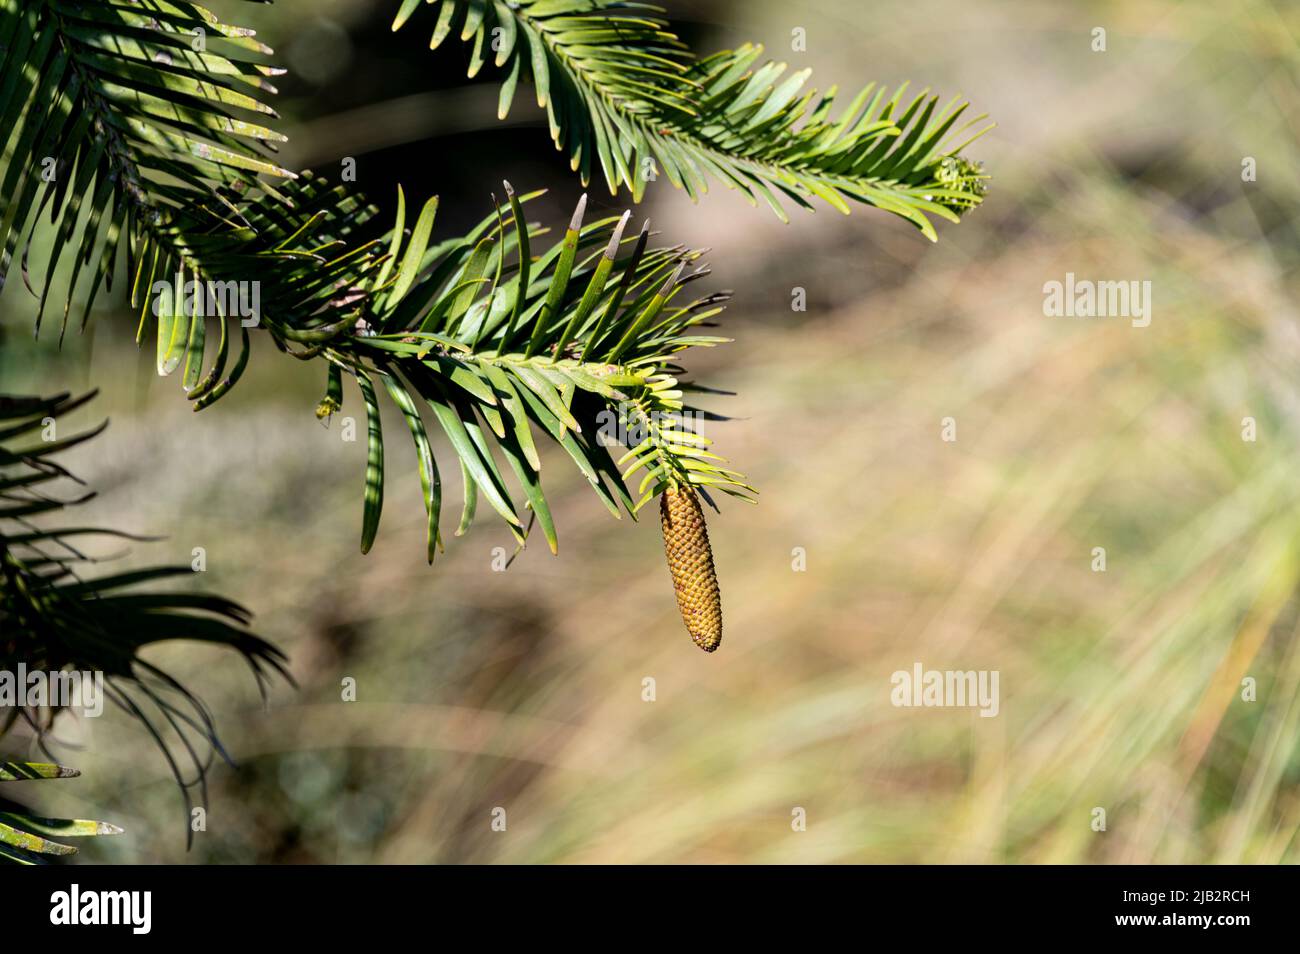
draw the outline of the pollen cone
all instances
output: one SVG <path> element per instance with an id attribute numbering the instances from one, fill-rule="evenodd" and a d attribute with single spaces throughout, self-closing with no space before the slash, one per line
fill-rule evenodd
<path id="1" fill-rule="evenodd" d="M 666 555 L 681 615 L 692 640 L 707 652 L 714 652 L 720 644 L 722 636 L 722 619 L 720 595 L 706 524 L 699 499 L 692 489 L 684 486 L 679 490 L 667 490 L 662 494 L 660 503 L 661 521 Z"/>

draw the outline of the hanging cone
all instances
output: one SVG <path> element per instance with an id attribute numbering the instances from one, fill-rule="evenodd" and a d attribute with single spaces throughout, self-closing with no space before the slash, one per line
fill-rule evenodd
<path id="1" fill-rule="evenodd" d="M 705 521 L 699 498 L 690 486 L 683 486 L 678 490 L 668 489 L 662 494 L 660 504 L 661 522 L 668 565 L 673 579 L 679 610 L 692 640 L 707 652 L 714 652 L 720 644 L 722 636 L 722 619 L 720 593 Z"/>

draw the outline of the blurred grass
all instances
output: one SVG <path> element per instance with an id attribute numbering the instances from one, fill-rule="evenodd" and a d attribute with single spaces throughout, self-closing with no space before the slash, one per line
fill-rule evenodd
<path id="1" fill-rule="evenodd" d="M 231 398 L 191 416 L 176 386 L 142 374 L 120 313 L 59 359 L 25 342 L 21 290 L 0 300 L 0 378 L 6 391 L 98 384 L 114 426 L 73 467 L 105 492 L 91 517 L 170 538 L 129 560 L 188 559 L 192 546 L 208 548 L 208 586 L 237 596 L 258 613 L 257 629 L 289 650 L 302 691 L 281 690 L 263 713 L 244 675 L 181 646 L 167 663 L 206 692 L 241 769 L 215 771 L 209 829 L 185 855 L 177 797 L 149 741 L 124 718 L 89 725 L 95 747 L 67 758 L 86 772 L 50 811 L 117 821 L 128 834 L 84 854 L 111 861 L 582 862 L 1296 862 L 1300 820 L 1297 421 L 1297 9 L 1285 5 L 892 3 L 822 3 L 694 4 L 688 15 L 767 42 L 778 57 L 793 25 L 809 29 L 809 59 L 822 83 L 916 78 L 970 97 L 1001 124 L 976 150 L 996 176 L 988 203 L 934 246 L 882 215 L 817 213 L 782 227 L 729 194 L 712 194 L 700 208 L 660 189 L 649 211 L 670 240 L 713 245 L 718 283 L 739 289 L 724 326 L 738 343 L 687 361 L 705 380 L 738 393 L 711 406 L 739 419 L 708 431 L 764 492 L 758 508 L 730 506 L 712 520 L 728 628 L 721 653 L 706 659 L 681 632 L 654 524 L 614 523 L 555 453 L 545 457 L 562 547 L 556 559 L 534 545 L 505 574 L 490 571 L 492 548 L 511 542 L 485 519 L 430 569 L 422 563 L 422 514 L 411 451 L 394 441 L 384 528 L 370 557 L 357 554 L 363 452 L 311 418 L 323 380 L 263 349 Z M 1153 324 L 1044 318 L 1041 286 L 1065 276 L 1153 281 Z M 890 674 L 919 660 L 929 669 L 1000 670 L 1001 714 L 891 707 Z M 353 29 L 382 5 L 338 2 L 322 13 Z M 293 2 L 256 13 L 283 35 Z M 1108 27 L 1108 53 L 1090 53 L 1091 28 Z M 788 310 L 794 285 L 809 290 L 808 314 Z M 340 679 L 357 679 L 359 702 L 339 702 Z M 1258 159 L 1259 182 L 1240 181 L 1245 155 Z M 792 547 L 807 549 L 807 572 L 791 571 Z M 957 442 L 940 440 L 940 420 L 957 420 Z M 1095 546 L 1107 548 L 1107 572 L 1090 570 Z M 508 811 L 507 832 L 489 828 L 495 806 Z M 1258 420 L 1258 441 L 1240 439 L 1245 416 Z M 1258 680 L 1258 702 L 1241 699 L 1244 677 Z M 807 832 L 790 830 L 794 807 L 807 810 Z M 643 678 L 656 679 L 657 702 L 642 702 Z M 1093 808 L 1106 809 L 1107 832 L 1091 830 Z"/>

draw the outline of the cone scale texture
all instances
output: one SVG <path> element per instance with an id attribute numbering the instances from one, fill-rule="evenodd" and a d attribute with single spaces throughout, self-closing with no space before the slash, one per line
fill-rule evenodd
<path id="1" fill-rule="evenodd" d="M 720 644 L 722 636 L 722 619 L 720 593 L 702 507 L 696 493 L 687 486 L 675 491 L 670 489 L 662 494 L 660 503 L 661 521 L 666 555 L 681 616 L 693 641 L 706 652 L 714 652 Z"/>

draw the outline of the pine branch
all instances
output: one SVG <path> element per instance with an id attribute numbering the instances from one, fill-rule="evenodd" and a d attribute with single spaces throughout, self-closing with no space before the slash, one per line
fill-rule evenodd
<path id="1" fill-rule="evenodd" d="M 330 188 L 307 172 L 274 195 L 263 195 L 241 205 L 238 224 L 221 218 L 218 197 L 176 215 L 165 231 L 145 239 L 135 257 L 130 305 L 139 310 L 138 342 L 143 344 L 153 331 L 159 375 L 167 376 L 180 370 L 187 395 L 198 411 L 219 399 L 240 380 L 250 354 L 250 330 L 267 332 L 280 350 L 306 360 L 321 353 L 321 343 L 352 328 L 360 315 L 366 284 L 384 261 L 379 243 L 356 238 L 378 211 L 341 187 Z M 230 366 L 229 356 L 236 327 L 240 342 L 238 356 Z M 215 351 L 206 331 L 213 318 L 219 335 Z"/>
<path id="2" fill-rule="evenodd" d="M 692 297 L 683 290 L 706 275 L 698 250 L 650 247 L 650 231 L 627 235 L 628 216 L 586 224 L 583 201 L 561 240 L 536 253 L 543 229 L 523 218 L 527 197 L 512 194 L 469 234 L 433 243 L 436 198 L 408 226 L 403 193 L 394 227 L 371 235 L 375 210 L 361 197 L 280 168 L 269 156 L 280 136 L 262 123 L 275 113 L 258 99 L 278 70 L 261 62 L 269 48 L 195 4 L 178 0 L 0 0 L 0 117 L 6 131 L 0 165 L 0 287 L 16 254 L 28 289 L 38 298 L 37 332 L 61 262 L 71 263 L 61 337 L 79 278 L 91 283 L 82 327 L 124 250 L 143 342 L 152 331 L 160 375 L 177 373 L 197 411 L 231 391 L 246 366 L 255 329 L 297 360 L 320 360 L 328 369 L 321 418 L 342 408 L 344 374 L 356 380 L 366 412 L 368 452 L 362 526 L 363 552 L 376 541 L 385 493 L 381 394 L 398 405 L 416 448 L 426 513 L 428 560 L 441 546 L 442 479 L 425 423 L 429 414 L 454 448 L 464 491 L 457 535 L 470 529 L 481 496 L 523 544 L 537 523 L 554 551 L 558 536 L 542 486 L 537 431 L 562 445 L 610 511 L 635 513 L 657 494 L 693 502 L 713 488 L 749 500 L 754 492 L 697 431 L 678 354 L 728 340 L 705 333 L 727 295 Z M 506 72 L 500 107 L 506 113 L 522 78 L 531 80 L 550 118 L 552 136 L 587 182 L 598 165 L 612 191 L 627 185 L 637 201 L 657 169 L 695 198 L 717 180 L 771 206 L 783 217 L 782 198 L 808 208 L 817 196 L 846 213 L 852 200 L 902 216 L 934 240 L 933 216 L 953 220 L 982 200 L 985 175 L 960 152 L 984 131 L 981 118 L 962 122 L 968 104 L 870 86 L 840 110 L 835 95 L 804 90 L 809 73 L 759 61 L 762 50 L 751 45 L 696 61 L 651 6 L 616 0 L 442 0 L 432 29 L 435 48 L 454 32 L 472 44 L 470 75 L 491 59 Z M 32 234 L 47 209 L 57 234 L 37 293 L 28 265 Z M 602 437 L 610 423 L 632 436 L 617 462 Z M 404 0 L 393 28 L 401 27 L 422 3 Z M 228 642 L 227 623 L 213 623 L 212 639 Z M 231 361 L 237 320 L 240 352 Z"/>
<path id="3" fill-rule="evenodd" d="M 100 287 L 111 287 L 119 247 L 146 253 L 149 245 L 167 246 L 178 216 L 195 204 L 219 197 L 223 217 L 239 220 L 237 196 L 271 190 L 258 176 L 293 177 L 265 155 L 269 145 L 285 138 L 261 123 L 276 113 L 256 97 L 276 91 L 266 78 L 284 71 L 259 62 L 271 49 L 253 38 L 252 31 L 224 24 L 202 6 L 182 0 L 138 0 L 129 6 L 82 0 L 0 0 L 0 120 L 4 138 L 0 173 L 0 288 L 17 255 L 25 284 L 40 300 L 36 323 L 38 333 L 59 262 L 72 261 L 60 336 L 66 331 L 73 291 L 84 270 L 90 276 L 83 326 Z M 57 231 L 39 291 L 33 285 L 28 262 L 36 221 L 46 212 Z"/>
<path id="4" fill-rule="evenodd" d="M 78 848 L 51 839 L 108 836 L 122 833 L 122 829 L 112 824 L 90 820 L 50 819 L 31 815 L 25 811 L 10 810 L 4 799 L 0 801 L 0 817 L 0 864 L 31 865 L 47 864 L 43 857 L 77 854 Z M 80 776 L 80 771 L 56 764 L 23 762 L 0 762 L 0 782 L 60 779 Z"/>
<path id="5" fill-rule="evenodd" d="M 6 98 L 0 105 L 14 120 L 2 172 L 10 189 L 1 221 L 6 248 L 22 251 L 24 278 L 31 287 L 26 248 L 39 213 L 48 207 L 58 231 L 38 297 L 37 333 L 60 261 L 72 259 L 63 326 L 82 267 L 94 267 L 83 326 L 100 285 L 111 282 L 119 246 L 125 249 L 140 342 L 154 338 L 159 374 L 178 374 L 197 411 L 233 389 L 247 365 L 254 331 L 266 331 L 280 350 L 304 361 L 320 357 L 357 379 L 372 421 L 362 548 L 372 545 L 382 505 L 382 433 L 378 426 L 376 384 L 402 407 L 421 453 L 421 477 L 430 518 L 430 558 L 441 540 L 435 503 L 441 483 L 414 399 L 430 411 L 460 458 L 466 498 L 458 533 L 469 529 L 480 494 L 523 541 L 528 531 L 491 447 L 500 452 L 553 549 L 557 538 L 540 482 L 535 426 L 564 447 L 609 509 L 635 508 L 606 449 L 581 431 L 574 395 L 594 393 L 613 420 L 629 421 L 674 352 L 725 340 L 686 332 L 716 314 L 721 296 L 677 306 L 681 268 L 699 254 L 682 248 L 647 249 L 648 235 L 611 240 L 612 221 L 581 226 L 535 261 L 530 245 L 543 231 L 522 218 L 523 198 L 513 197 L 469 235 L 429 245 L 436 203 L 428 205 L 408 236 L 403 210 L 395 227 L 369 241 L 360 237 L 376 211 L 361 198 L 305 175 L 271 190 L 258 175 L 289 176 L 255 147 L 282 138 L 249 118 L 275 113 L 253 96 L 272 90 L 265 77 L 279 72 L 255 61 L 270 49 L 193 3 L 142 0 L 138 9 L 62 0 L 45 0 L 18 10 L 17 0 L 0 0 Z M 689 479 L 686 461 L 707 461 L 692 443 L 663 441 L 653 468 L 657 487 Z M 235 327 L 233 292 L 257 289 L 258 312 Z M 695 470 L 695 481 L 743 490 L 710 465 Z M 38 174 L 42 149 L 57 158 L 51 181 Z M 212 48 L 194 49 L 197 30 L 213 34 Z"/>
<path id="6" fill-rule="evenodd" d="M 539 106 L 546 107 L 552 139 L 587 185 L 598 166 L 612 193 L 626 185 L 637 202 L 658 170 L 696 199 L 714 180 L 741 191 L 754 205 L 761 198 L 784 220 L 782 197 L 808 209 L 816 196 L 847 214 L 850 200 L 870 205 L 908 219 L 933 241 L 937 238 L 930 215 L 954 221 L 983 198 L 986 175 L 960 152 L 989 128 L 982 115 L 959 124 L 969 104 L 957 98 L 940 109 L 938 98 L 925 92 L 906 100 L 906 83 L 892 93 L 872 83 L 837 114 L 834 87 L 823 96 L 805 88 L 809 69 L 786 75 L 787 64 L 759 61 L 763 48 L 751 44 L 697 61 L 653 5 L 617 0 L 441 0 L 429 45 L 435 49 L 453 35 L 472 44 L 468 74 L 473 78 L 489 60 L 505 71 L 498 116 L 506 117 L 521 79 L 533 82 Z M 420 0 L 403 0 L 392 27 L 399 30 L 422 4 Z"/>
<path id="7" fill-rule="evenodd" d="M 753 490 L 709 450 L 706 438 L 689 433 L 673 361 L 686 348 L 712 346 L 728 339 L 697 333 L 719 313 L 725 294 L 689 298 L 684 291 L 708 270 L 696 267 L 703 253 L 682 247 L 651 248 L 648 224 L 635 238 L 626 233 L 630 214 L 586 224 L 584 197 L 562 238 L 536 257 L 531 249 L 544 230 L 525 221 L 523 206 L 534 195 L 516 196 L 506 183 L 507 200 L 469 234 L 429 247 L 437 200 L 426 203 L 413 230 L 406 236 L 404 194 L 400 197 L 398 222 L 382 242 L 389 251 L 359 304 L 361 314 L 313 352 L 331 363 L 326 396 L 316 413 L 325 418 L 342 407 L 341 375 L 345 370 L 357 379 L 368 421 L 368 456 L 362 547 L 367 552 L 375 539 L 383 504 L 384 442 L 376 381 L 400 409 L 416 446 L 428 522 L 426 555 L 431 563 L 441 543 L 441 480 L 419 405 L 426 406 L 460 460 L 464 501 L 457 536 L 472 525 L 480 493 L 523 545 L 529 533 L 505 476 L 509 472 L 554 552 L 557 532 L 542 487 L 537 431 L 562 445 L 609 511 L 636 513 L 652 495 L 685 483 L 747 497 Z M 620 433 L 614 423 L 645 425 L 637 469 L 645 468 L 640 501 L 629 494 L 600 432 Z"/>
<path id="8" fill-rule="evenodd" d="M 100 528 L 38 526 L 31 518 L 56 513 L 94 497 L 93 493 L 66 501 L 52 490 L 66 481 L 80 482 L 53 459 L 63 451 L 96 437 L 104 426 L 62 438 L 55 433 L 64 416 L 92 399 L 93 393 L 75 399 L 63 394 L 48 398 L 0 397 L 0 669 L 13 673 L 20 662 L 31 670 L 103 673 L 105 696 L 140 721 L 159 746 L 183 794 L 188 818 L 191 788 L 197 787 L 206 801 L 205 772 L 213 753 L 223 753 L 211 715 L 201 700 L 165 671 L 141 657 L 150 645 L 173 639 L 187 639 L 233 650 L 248 664 L 262 693 L 273 675 L 290 680 L 282 652 L 247 630 L 250 614 L 238 604 L 211 594 L 170 592 L 148 588 L 150 584 L 193 573 L 189 566 L 164 566 L 86 578 L 83 572 L 97 562 L 82 552 L 77 541 L 85 536 L 142 539 Z M 0 737 L 20 717 L 26 720 L 44 749 L 45 735 L 59 709 L 52 703 L 42 711 L 11 709 L 0 725 Z"/>

